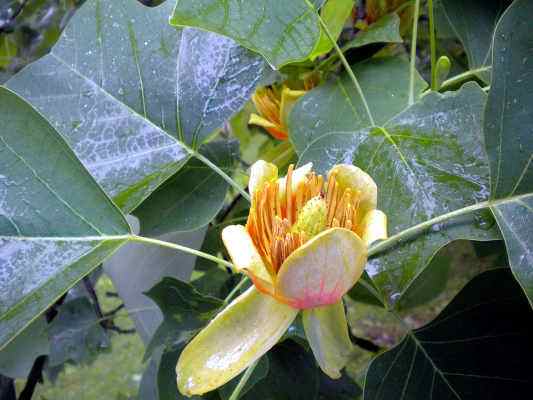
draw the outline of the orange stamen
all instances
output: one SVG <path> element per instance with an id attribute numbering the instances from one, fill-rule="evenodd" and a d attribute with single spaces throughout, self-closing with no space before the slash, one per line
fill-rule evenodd
<path id="1" fill-rule="evenodd" d="M 331 174 L 325 188 L 323 177 L 311 172 L 293 189 L 293 181 L 294 165 L 288 167 L 284 190 L 284 196 L 280 196 L 280 190 L 278 182 L 267 182 L 255 192 L 246 227 L 266 265 L 273 279 L 287 257 L 310 239 L 304 232 L 291 232 L 292 227 L 298 219 L 298 215 L 308 201 L 315 197 L 319 196 L 326 202 L 327 228 L 341 227 L 360 234 L 359 228 L 356 223 L 359 203 L 359 194 L 348 188 L 343 190 L 336 181 L 335 174 Z"/>

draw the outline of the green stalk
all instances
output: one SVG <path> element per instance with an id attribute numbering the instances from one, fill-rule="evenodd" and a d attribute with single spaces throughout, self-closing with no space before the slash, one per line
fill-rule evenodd
<path id="1" fill-rule="evenodd" d="M 233 269 L 233 264 L 225 260 L 204 252 L 197 250 L 184 246 L 177 244 L 164 241 L 157 239 L 150 238 L 134 235 L 129 236 L 130 241 L 142 243 L 155 245 L 169 248 L 200 257 L 211 261 L 228 267 Z"/>
<path id="2" fill-rule="evenodd" d="M 223 304 L 224 306 L 228 304 L 230 301 L 238 292 L 242 287 L 248 280 L 248 278 L 247 276 L 243 276 L 241 280 L 239 282 L 231 291 L 226 297 L 223 302 Z"/>
<path id="3" fill-rule="evenodd" d="M 485 66 L 487 67 L 482 67 L 466 71 L 463 73 L 457 75 L 444 81 L 439 89 L 442 91 L 455 86 L 463 82 L 473 78 L 477 76 L 477 74 L 491 70 L 491 66 Z"/>
<path id="4" fill-rule="evenodd" d="M 375 256 L 376 254 L 381 253 L 393 247 L 398 244 L 415 236 L 437 224 L 441 223 L 453 218 L 467 214 L 507 201 L 507 199 L 499 201 L 485 201 L 450 212 L 425 221 L 404 230 L 370 247 L 368 254 L 369 257 Z"/>
<path id="5" fill-rule="evenodd" d="M 373 127 L 375 124 L 374 119 L 371 112 L 361 87 L 352 69 L 346 59 L 342 51 L 333 37 L 327 25 L 318 13 L 316 13 L 319 22 L 324 32 L 330 41 L 333 46 L 355 87 L 361 99 L 365 109 L 366 113 L 371 124 Z M 315 10 L 313 5 L 307 1 L 308 5 L 314 10 Z"/>
<path id="6" fill-rule="evenodd" d="M 242 188 L 228 175 L 221 169 L 207 158 L 197 151 L 192 149 L 188 148 L 189 153 L 196 158 L 202 162 L 214 171 L 225 180 L 228 184 L 236 189 L 242 196 L 244 198 L 249 202 L 251 202 L 251 199 L 248 193 Z"/>
<path id="7" fill-rule="evenodd" d="M 259 360 L 257 360 L 248 367 L 230 397 L 229 400 L 237 400 L 239 397 L 242 390 L 246 384 L 253 372 L 258 363 Z"/>
<path id="8" fill-rule="evenodd" d="M 432 90 L 438 90 L 436 63 L 437 62 L 435 29 L 434 20 L 434 15 L 433 0 L 428 0 L 428 6 L 430 38 L 431 75 L 431 86 Z"/>
<path id="9" fill-rule="evenodd" d="M 420 0 L 416 0 L 415 5 L 413 18 L 412 37 L 411 43 L 410 62 L 410 70 L 409 91 L 408 104 L 410 105 L 414 104 L 414 90 L 416 70 L 415 66 L 416 64 L 417 35 L 418 31 L 418 23 L 420 7 Z"/>

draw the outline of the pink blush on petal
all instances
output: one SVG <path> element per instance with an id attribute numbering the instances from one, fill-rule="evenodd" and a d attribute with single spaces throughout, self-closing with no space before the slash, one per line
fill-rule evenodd
<path id="1" fill-rule="evenodd" d="M 301 298 L 294 298 L 290 300 L 290 305 L 295 308 L 300 309 L 306 309 L 335 304 L 341 299 L 344 293 L 342 286 L 343 285 L 337 284 L 333 290 L 329 292 L 323 292 L 323 285 L 320 291 L 311 293 L 307 288 L 304 292 L 304 296 Z"/>

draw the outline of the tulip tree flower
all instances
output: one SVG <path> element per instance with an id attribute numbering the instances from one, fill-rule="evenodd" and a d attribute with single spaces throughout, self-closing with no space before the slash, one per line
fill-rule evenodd
<path id="1" fill-rule="evenodd" d="M 283 85 L 281 89 L 274 87 L 264 87 L 257 89 L 251 99 L 260 115 L 254 113 L 250 115 L 249 124 L 261 126 L 275 138 L 279 140 L 286 140 L 288 136 L 287 120 L 289 114 L 297 100 L 307 92 L 304 90 L 293 90 Z"/>
<path id="2" fill-rule="evenodd" d="M 248 275 L 254 285 L 236 299 L 210 322 L 184 349 L 176 367 L 178 389 L 187 396 L 201 394 L 219 387 L 236 376 L 275 345 L 301 311 L 305 333 L 314 355 L 321 369 L 332 378 L 339 378 L 352 350 L 342 297 L 361 278 L 367 259 L 367 247 L 376 240 L 386 238 L 386 215 L 377 209 L 377 186 L 370 176 L 354 165 L 337 165 L 330 170 L 326 180 L 312 171 L 312 164 L 307 164 L 295 170 L 290 166 L 286 177 L 278 179 L 277 166 L 259 160 L 252 166 L 249 187 L 252 203 L 246 226 L 236 225 L 226 227 L 222 233 L 222 238 L 236 269 Z"/>

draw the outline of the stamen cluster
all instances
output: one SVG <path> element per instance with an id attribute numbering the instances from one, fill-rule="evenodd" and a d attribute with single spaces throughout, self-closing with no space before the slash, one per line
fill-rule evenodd
<path id="1" fill-rule="evenodd" d="M 340 227 L 351 230 L 358 234 L 356 221 L 360 194 L 348 188 L 342 189 L 335 178 L 335 173 L 331 173 L 326 186 L 322 176 L 311 172 L 294 187 L 293 182 L 294 165 L 290 165 L 283 186 L 277 181 L 264 183 L 253 195 L 252 204 L 246 227 L 253 241 L 270 273 L 274 277 L 287 257 L 311 238 L 309 231 L 298 229 L 296 224 L 300 215 L 306 204 L 313 199 L 319 199 L 325 202 L 326 208 L 326 217 L 325 226 L 319 227 L 323 230 L 334 227 Z M 316 229 L 311 229 L 317 234 Z"/>

